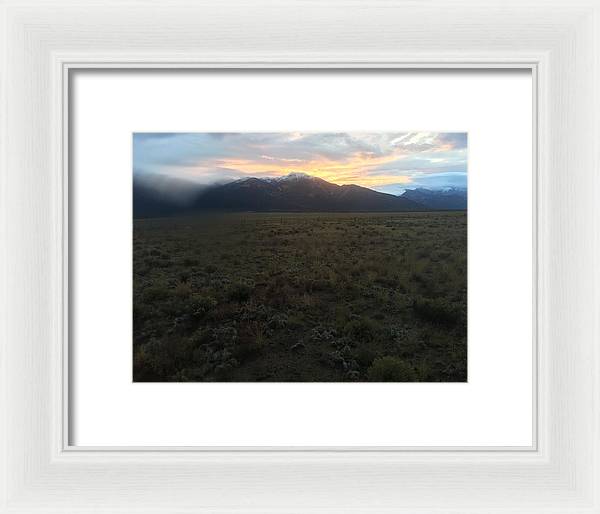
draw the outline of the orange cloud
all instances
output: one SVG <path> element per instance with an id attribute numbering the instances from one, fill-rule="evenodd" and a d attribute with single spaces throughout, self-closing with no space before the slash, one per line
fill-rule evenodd
<path id="1" fill-rule="evenodd" d="M 218 167 L 233 169 L 248 175 L 257 175 L 282 176 L 295 172 L 303 172 L 339 185 L 348 184 L 355 184 L 368 187 L 399 183 L 410 183 L 410 177 L 393 174 L 368 175 L 368 171 L 378 166 L 398 160 L 403 155 L 395 154 L 383 156 L 375 156 L 369 153 L 357 152 L 344 161 L 338 161 L 327 159 L 308 160 L 276 158 L 265 155 L 261 157 L 263 161 L 258 161 L 246 159 L 225 159 L 215 162 Z"/>

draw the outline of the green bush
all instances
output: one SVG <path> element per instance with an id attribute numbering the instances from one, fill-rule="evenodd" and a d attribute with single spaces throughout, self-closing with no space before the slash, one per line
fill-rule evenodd
<path id="1" fill-rule="evenodd" d="M 416 377 L 414 370 L 409 364 L 397 357 L 389 356 L 385 356 L 376 359 L 368 369 L 367 374 L 370 381 L 377 382 L 410 382 L 415 381 Z"/>
<path id="2" fill-rule="evenodd" d="M 193 295 L 190 305 L 192 312 L 195 317 L 199 318 L 203 316 L 207 313 L 211 311 L 217 304 L 216 300 L 212 296 L 198 295 Z"/>
<path id="3" fill-rule="evenodd" d="M 157 301 L 163 300 L 169 297 L 169 289 L 166 285 L 162 284 L 155 284 L 146 288 L 143 292 L 143 301 L 150 303 Z"/>
<path id="4" fill-rule="evenodd" d="M 142 347 L 138 355 L 152 371 L 157 377 L 163 378 L 172 373 L 175 365 L 175 357 L 174 353 L 168 344 L 164 339 L 160 339 L 152 338 L 149 342 Z"/>
<path id="5" fill-rule="evenodd" d="M 173 290 L 173 294 L 177 297 L 181 298 L 185 298 L 191 295 L 192 291 L 191 285 L 190 284 L 186 282 L 180 281 L 175 286 Z"/>
<path id="6" fill-rule="evenodd" d="M 376 324 L 371 320 L 367 318 L 358 318 L 347 323 L 344 329 L 345 335 L 359 342 L 369 342 L 375 339 L 377 328 Z"/>
<path id="7" fill-rule="evenodd" d="M 357 351 L 355 358 L 362 369 L 368 368 L 372 364 L 376 357 L 376 353 L 371 349 L 362 347 Z"/>
<path id="8" fill-rule="evenodd" d="M 243 282 L 239 282 L 231 285 L 227 293 L 229 299 L 233 301 L 242 302 L 246 301 L 250 298 L 253 291 L 253 288 L 251 284 Z"/>
<path id="9" fill-rule="evenodd" d="M 241 341 L 237 344 L 235 346 L 233 350 L 233 354 L 239 362 L 245 362 L 250 361 L 258 357 L 263 354 L 266 346 L 265 343 L 257 340 L 258 341 Z"/>
<path id="10" fill-rule="evenodd" d="M 233 327 L 226 326 L 222 326 L 213 329 L 212 338 L 213 343 L 216 347 L 220 348 L 229 347 L 235 344 L 237 340 L 238 336 L 237 330 Z"/>
<path id="11" fill-rule="evenodd" d="M 461 321 L 462 315 L 461 310 L 454 304 L 444 299 L 431 299 L 421 298 L 413 301 L 413 309 L 416 315 L 422 319 L 431 323 L 448 327 L 452 327 L 456 325 Z"/>

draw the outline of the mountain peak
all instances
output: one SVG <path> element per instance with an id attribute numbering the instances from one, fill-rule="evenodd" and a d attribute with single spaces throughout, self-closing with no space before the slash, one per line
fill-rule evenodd
<path id="1" fill-rule="evenodd" d="M 308 174 L 304 172 L 291 172 L 284 176 L 285 179 L 294 179 L 309 178 L 313 178 Z"/>
<path id="2" fill-rule="evenodd" d="M 291 172 L 286 175 L 273 178 L 269 180 L 277 182 L 286 181 L 294 181 L 308 179 L 316 179 L 319 177 L 315 177 L 303 172 Z"/>

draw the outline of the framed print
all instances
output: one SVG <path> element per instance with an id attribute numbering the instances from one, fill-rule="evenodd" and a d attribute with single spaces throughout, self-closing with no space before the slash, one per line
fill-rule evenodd
<path id="1" fill-rule="evenodd" d="M 97 3 L 9 2 L 2 3 L 1 145 L 2 292 L 0 503 L 1 512 L 416 512 L 514 512 L 599 513 L 598 330 L 598 167 L 599 1 L 567 2 L 368 2 L 288 0 L 276 6 L 262 1 Z"/>

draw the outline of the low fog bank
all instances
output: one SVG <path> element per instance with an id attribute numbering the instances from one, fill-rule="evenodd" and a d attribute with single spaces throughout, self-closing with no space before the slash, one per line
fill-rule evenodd
<path id="1" fill-rule="evenodd" d="M 143 191 L 147 194 L 158 197 L 163 201 L 184 207 L 191 205 L 198 196 L 200 194 L 213 185 L 200 184 L 191 180 L 171 177 L 162 174 L 134 173 L 133 178 L 134 197 L 136 190 Z"/>

